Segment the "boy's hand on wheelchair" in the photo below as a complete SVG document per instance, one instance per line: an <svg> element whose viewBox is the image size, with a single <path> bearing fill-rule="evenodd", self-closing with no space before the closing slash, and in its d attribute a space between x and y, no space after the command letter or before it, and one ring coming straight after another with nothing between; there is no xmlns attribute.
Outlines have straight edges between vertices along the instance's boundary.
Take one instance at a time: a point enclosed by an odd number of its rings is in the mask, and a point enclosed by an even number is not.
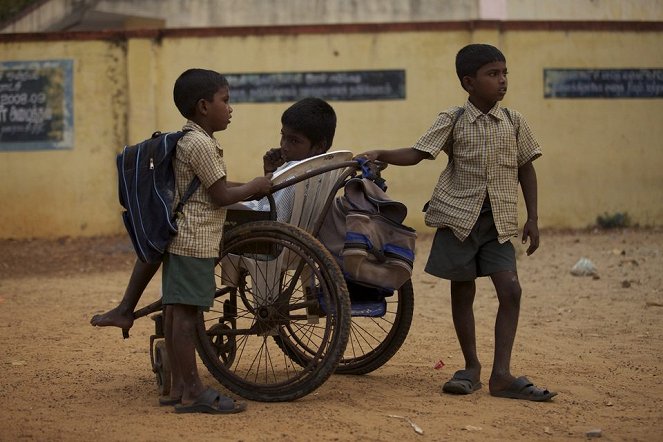
<svg viewBox="0 0 663 442"><path fill-rule="evenodd" d="M272 173L285 162L282 156L280 148L272 148L265 153L263 157L263 168L265 173Z"/></svg>
<svg viewBox="0 0 663 442"><path fill-rule="evenodd" d="M375 150L371 150L373 151L367 151L359 154L354 157L355 161L357 159L364 159L370 161L374 161L378 159L379 155L379 151Z"/></svg>
<svg viewBox="0 0 663 442"><path fill-rule="evenodd" d="M254 178L251 182L252 186L255 190L251 197L254 199L259 199L269 194L273 185L271 181L272 177L272 173L269 173L264 176Z"/></svg>

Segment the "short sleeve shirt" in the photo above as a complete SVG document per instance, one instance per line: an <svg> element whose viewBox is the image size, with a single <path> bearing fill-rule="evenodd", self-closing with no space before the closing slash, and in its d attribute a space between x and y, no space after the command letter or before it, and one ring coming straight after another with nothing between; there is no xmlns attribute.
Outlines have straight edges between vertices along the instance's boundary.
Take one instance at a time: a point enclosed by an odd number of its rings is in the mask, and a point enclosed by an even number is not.
<svg viewBox="0 0 663 442"><path fill-rule="evenodd" d="M183 206L183 210L177 219L178 233L169 246L168 252L190 257L205 258L218 257L223 227L227 210L214 204L208 190L215 182L226 176L226 167L223 157L223 151L217 140L205 132L202 128L192 121L187 121L183 129L188 132L179 140L173 164L176 184L176 192L175 205L178 203L180 196L184 194L195 175L200 179L201 184L195 192Z"/></svg>
<svg viewBox="0 0 663 442"><path fill-rule="evenodd" d="M449 162L441 174L434 189L425 218L426 225L434 227L449 227L461 241L467 238L478 218L485 198L489 197L499 242L503 243L518 233L517 218L518 188L518 168L542 155L541 151L524 117L516 111L503 109L498 103L485 115L468 100L461 115L457 117L462 108L456 107L440 113L433 124L414 145L415 149L428 153L435 159L442 150L449 156Z"/></svg>

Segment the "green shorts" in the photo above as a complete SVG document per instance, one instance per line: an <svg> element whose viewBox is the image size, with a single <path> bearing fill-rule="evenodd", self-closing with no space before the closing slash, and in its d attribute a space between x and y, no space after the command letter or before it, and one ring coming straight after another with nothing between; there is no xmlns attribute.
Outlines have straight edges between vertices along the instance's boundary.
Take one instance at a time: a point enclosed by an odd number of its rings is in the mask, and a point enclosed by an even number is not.
<svg viewBox="0 0 663 442"><path fill-rule="evenodd" d="M213 304L216 287L214 270L215 258L195 258L167 253L164 257L162 273L162 301L163 305L172 304L180 304L197 306L208 310Z"/></svg>
<svg viewBox="0 0 663 442"><path fill-rule="evenodd" d="M510 241L500 244L498 240L498 234L492 216L492 212L488 211L481 214L470 234L464 241L460 241L453 233L450 228L439 228L435 235L428 260L424 271L434 276L453 281L471 281L479 277L503 271L511 271L516 272L516 265L515 250Z"/></svg>

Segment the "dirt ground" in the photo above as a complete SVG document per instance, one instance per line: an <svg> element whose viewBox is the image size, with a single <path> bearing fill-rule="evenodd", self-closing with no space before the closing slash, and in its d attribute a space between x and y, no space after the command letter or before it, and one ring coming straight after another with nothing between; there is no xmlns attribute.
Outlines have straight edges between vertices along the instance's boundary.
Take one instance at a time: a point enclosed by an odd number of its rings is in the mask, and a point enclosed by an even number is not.
<svg viewBox="0 0 663 442"><path fill-rule="evenodd" d="M0 413L0 441L120 441L211 440L264 441L483 441L488 440L535 441L583 440L593 434L609 441L659 441L663 432L663 229L566 232L543 232L541 248L530 258L520 252L519 271L523 288L522 312L512 363L514 374L528 376L537 384L560 393L550 404L492 398L485 387L471 395L459 397L440 394L441 384L463 365L451 321L447 283L422 273L431 238L422 234L418 243L418 260L413 278L416 303L412 328L404 346L388 364L367 376L333 376L320 388L302 399L287 403L249 402L247 412L233 416L181 415L158 405L155 379L149 365L148 344L154 323L146 318L136 322L130 339L122 340L119 328L93 328L88 321L93 314L107 310L120 300L134 257L125 237L38 241L0 241L0 398L4 404ZM488 279L479 281L475 307L479 351L483 361L485 385L492 365L493 325L497 303ZM597 276L571 276L570 269L582 257L590 258L598 270ZM145 304L158 298L158 283L151 284L145 297ZM224 390L200 365L205 381ZM407 418L423 430L423 434L416 433ZM440 369L433 368L440 359L446 365Z"/></svg>

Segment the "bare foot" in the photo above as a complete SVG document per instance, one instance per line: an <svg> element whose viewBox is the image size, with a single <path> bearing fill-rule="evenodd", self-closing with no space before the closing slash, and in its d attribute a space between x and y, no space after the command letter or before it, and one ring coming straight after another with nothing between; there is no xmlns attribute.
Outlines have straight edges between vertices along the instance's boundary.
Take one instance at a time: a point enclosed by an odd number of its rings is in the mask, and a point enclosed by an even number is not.
<svg viewBox="0 0 663 442"><path fill-rule="evenodd" d="M131 328L134 322L133 313L127 314L119 309L121 308L117 307L102 314L94 315L90 321L91 325L100 327L113 326L121 328L126 330Z"/></svg>

